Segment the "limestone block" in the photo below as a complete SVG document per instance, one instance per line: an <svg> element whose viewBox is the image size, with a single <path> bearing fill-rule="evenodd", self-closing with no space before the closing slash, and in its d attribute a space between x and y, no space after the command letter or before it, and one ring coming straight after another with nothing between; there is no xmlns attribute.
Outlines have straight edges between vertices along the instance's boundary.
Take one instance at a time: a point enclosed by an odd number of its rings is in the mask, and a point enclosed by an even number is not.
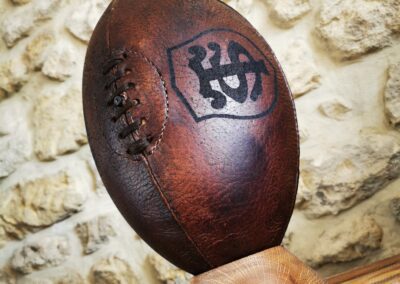
<svg viewBox="0 0 400 284"><path fill-rule="evenodd" d="M311 9L310 0L269 0L270 17L273 22L280 27L285 28L289 28L293 26L296 22L308 13Z"/></svg>
<svg viewBox="0 0 400 284"><path fill-rule="evenodd" d="M395 198L391 200L390 205L391 210L395 218L400 222L400 196L399 198Z"/></svg>
<svg viewBox="0 0 400 284"><path fill-rule="evenodd" d="M52 46L49 51L44 61L42 69L42 73L52 79L63 81L70 77L76 71L77 59L77 49L70 43L66 41L58 41L57 44Z"/></svg>
<svg viewBox="0 0 400 284"><path fill-rule="evenodd" d="M83 284L87 282L83 279L85 278L77 272L67 272L69 273L53 278L53 283L56 284Z"/></svg>
<svg viewBox="0 0 400 284"><path fill-rule="evenodd" d="M279 56L280 61L285 73L289 83L292 92L294 97L296 98L316 88L320 85L320 75L315 64L315 61L313 57L310 49L305 40L298 38L291 42L288 47L284 52L282 56Z"/></svg>
<svg viewBox="0 0 400 284"><path fill-rule="evenodd" d="M137 284L139 283L128 262L119 258L114 256L106 259L101 260L92 266L91 275L92 279L91 283L96 284Z"/></svg>
<svg viewBox="0 0 400 284"><path fill-rule="evenodd" d="M59 275L43 277L36 277L28 276L23 278L18 279L18 284L85 284L86 282L82 276L78 272L74 271L66 271L68 272L62 271L65 273Z"/></svg>
<svg viewBox="0 0 400 284"><path fill-rule="evenodd" d="M336 98L332 99L324 102L320 104L318 108L321 113L322 114L327 117L330 118L337 120L343 120L347 118L352 109L352 108L351 104L347 102L342 99Z"/></svg>
<svg viewBox="0 0 400 284"><path fill-rule="evenodd" d="M41 0L35 2L33 14L35 15L35 20L37 21L42 20L46 20L51 19L57 9L62 1L63 0Z"/></svg>
<svg viewBox="0 0 400 284"><path fill-rule="evenodd" d="M391 7L390 11L390 15L387 20L388 20L388 28L392 30L393 32L398 33L400 32L400 2L397 0L388 0L388 5L392 6Z"/></svg>
<svg viewBox="0 0 400 284"><path fill-rule="evenodd" d="M7 242L8 236L7 237L7 232L5 230L3 226L1 226L1 222L2 223L0 220L0 249L4 247ZM1 276L0 278L1 280Z"/></svg>
<svg viewBox="0 0 400 284"><path fill-rule="evenodd" d="M6 177L13 173L18 167L20 165L28 159L30 150L27 144L26 137L17 136L13 135L8 135L4 137L0 137L0 178Z"/></svg>
<svg viewBox="0 0 400 284"><path fill-rule="evenodd" d="M1 198L2 201L0 209L0 226L6 233L7 237L22 239L27 233L37 231L62 220L80 211L86 199L86 191L80 186L80 182L76 175L69 173L66 169L55 174L15 184L12 188L4 192Z"/></svg>
<svg viewBox="0 0 400 284"><path fill-rule="evenodd" d="M107 7L111 0L94 0L92 1L85 1L74 10L71 15L67 20L65 24L68 31L76 37L86 43L88 42L96 24L104 11Z"/></svg>
<svg viewBox="0 0 400 284"><path fill-rule="evenodd" d="M27 13L27 10L23 9L18 9L18 10L11 12L6 16L1 24L1 29L2 37L4 41L8 47L12 47L21 39L28 36L34 26L35 16L33 13Z"/></svg>
<svg viewBox="0 0 400 284"><path fill-rule="evenodd" d="M110 237L116 236L116 234L113 223L115 221L109 216L100 216L96 218L87 222L79 223L76 227L76 232L81 241L83 248L84 254L90 254L95 252L101 248L105 244L109 242Z"/></svg>
<svg viewBox="0 0 400 284"><path fill-rule="evenodd" d="M302 127L299 129L299 133L300 143L303 143L308 140L309 136L310 136L308 130L306 128Z"/></svg>
<svg viewBox="0 0 400 284"><path fill-rule="evenodd" d="M388 80L386 84L385 93L385 106L386 114L390 123L396 128L400 128L400 61L398 63L391 65L388 72Z"/></svg>
<svg viewBox="0 0 400 284"><path fill-rule="evenodd" d="M160 256L156 254L149 255L149 260L150 264L154 267L157 273L157 276L159 280L166 284L185 284L190 283L190 279L193 277L190 274L176 267Z"/></svg>
<svg viewBox="0 0 400 284"><path fill-rule="evenodd" d="M286 232L286 233L282 241L282 244L281 245L287 249L290 250L290 246L293 238L293 232Z"/></svg>
<svg viewBox="0 0 400 284"><path fill-rule="evenodd" d="M28 123L25 121L26 117L24 109L25 105L19 100L9 100L0 104L0 175L0 179L8 176L13 173L16 169L30 157L32 152L31 137L27 130L29 127Z"/></svg>
<svg viewBox="0 0 400 284"><path fill-rule="evenodd" d="M54 283L51 279L47 278L37 278L29 277L30 276L18 279L18 284L54 284Z"/></svg>
<svg viewBox="0 0 400 284"><path fill-rule="evenodd" d="M34 137L34 150L38 158L43 161L55 160L56 156L73 152L77 150L83 145L87 143L87 138L84 125L82 106L81 92L78 87L73 87L62 94L63 90L55 89L51 92L47 91L38 98L35 104L33 119L33 124L35 132Z"/></svg>
<svg viewBox="0 0 400 284"><path fill-rule="evenodd" d="M0 62L0 101L5 98L20 90L23 85L27 82L28 78L28 69L21 59L17 58L16 59L12 59L4 61L5 62Z"/></svg>
<svg viewBox="0 0 400 284"><path fill-rule="evenodd" d="M314 267L317 267L327 263L336 263L345 262L361 258L368 255L381 247L383 235L382 229L379 225L373 218L366 216L352 222L345 223L341 222L340 225L334 226L333 225L329 231L324 231L316 243L310 257L306 260L308 264Z"/></svg>
<svg viewBox="0 0 400 284"><path fill-rule="evenodd" d="M313 218L329 214L337 214L342 211L351 207L363 200L372 196L379 190L383 188L392 180L399 177L400 173L400 145L397 137L389 134L382 134L371 131L364 131L356 144L334 147L320 155L315 155L315 159L306 160L302 158L301 165L301 176L302 186L299 187L298 199L299 209L302 209L309 218Z"/></svg>
<svg viewBox="0 0 400 284"><path fill-rule="evenodd" d="M89 152L90 156L86 158L88 169L89 169L94 181L95 185L96 192L100 195L104 195L108 197L109 196L101 178L94 161L93 158L92 154Z"/></svg>
<svg viewBox="0 0 400 284"><path fill-rule="evenodd" d="M246 15L250 13L254 4L254 0L227 0L223 2L225 2L234 9L243 15Z"/></svg>
<svg viewBox="0 0 400 284"><path fill-rule="evenodd" d="M5 284L16 284L16 278L14 274L8 269L3 269L5 270L0 270L0 283Z"/></svg>
<svg viewBox="0 0 400 284"><path fill-rule="evenodd" d="M26 4L31 2L31 0L12 0L13 3L17 5L21 5Z"/></svg>
<svg viewBox="0 0 400 284"><path fill-rule="evenodd" d="M42 270L46 268L58 266L66 260L70 252L70 245L68 240L66 237L56 236L44 237L38 241L29 243L16 250L11 260L11 265L12 269L20 273L27 274L34 272L32 271Z"/></svg>
<svg viewBox="0 0 400 284"><path fill-rule="evenodd" d="M29 36L32 30L36 25L42 21L46 20L51 19L57 9L62 1L60 0L36 0L32 5L28 5L16 8L14 11L8 13L1 23L0 28L2 35L4 41L8 47L12 47L20 40L25 37ZM15 1L21 3L29 1L21 0Z"/></svg>
<svg viewBox="0 0 400 284"><path fill-rule="evenodd" d="M298 192L297 192L295 204L296 208L300 209L304 209L307 205L305 203L313 199L312 191L310 190L306 187L305 186L301 174L299 177L298 188Z"/></svg>
<svg viewBox="0 0 400 284"><path fill-rule="evenodd" d="M27 45L25 50L24 57L26 60L30 69L36 70L40 70L42 67L47 55L49 47L55 43L55 36L52 31L46 30L45 32L41 33L32 39Z"/></svg>
<svg viewBox="0 0 400 284"><path fill-rule="evenodd" d="M316 27L316 34L329 49L332 56L342 60L353 59L372 51L380 49L391 44L391 40L396 32L399 32L400 3L396 0L334 0L332 1L324 1L319 17L319 22Z"/></svg>

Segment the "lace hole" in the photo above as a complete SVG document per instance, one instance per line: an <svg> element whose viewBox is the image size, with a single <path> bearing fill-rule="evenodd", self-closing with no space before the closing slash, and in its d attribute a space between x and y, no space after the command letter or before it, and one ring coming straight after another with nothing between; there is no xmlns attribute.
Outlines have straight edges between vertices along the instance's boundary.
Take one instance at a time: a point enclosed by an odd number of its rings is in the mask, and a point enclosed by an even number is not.
<svg viewBox="0 0 400 284"><path fill-rule="evenodd" d="M124 101L125 100L123 96L119 95L117 96L115 96L113 100L113 102L114 106L115 106L119 107L123 105Z"/></svg>
<svg viewBox="0 0 400 284"><path fill-rule="evenodd" d="M136 106L141 104L140 100L139 99L135 99L134 101L133 99L133 105Z"/></svg>

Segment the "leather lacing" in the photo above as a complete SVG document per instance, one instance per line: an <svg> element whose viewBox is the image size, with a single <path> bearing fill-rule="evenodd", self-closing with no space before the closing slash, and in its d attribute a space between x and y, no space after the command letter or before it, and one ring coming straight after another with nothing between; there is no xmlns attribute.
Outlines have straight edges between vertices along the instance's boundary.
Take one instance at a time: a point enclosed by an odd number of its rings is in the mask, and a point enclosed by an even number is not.
<svg viewBox="0 0 400 284"><path fill-rule="evenodd" d="M137 87L134 82L127 82L117 88L116 82L132 72L121 65L110 77L106 82L105 89L109 91L109 96L108 105L117 108L116 114L112 117L112 121L116 122L131 109L139 106L141 103L139 99L129 100L127 93L128 90L133 90ZM128 154L135 155L144 154L146 150L150 145L151 137L143 137L145 138L140 138L128 145ZM119 52L103 66L103 74L106 75L110 73L116 67L125 61L128 56L127 52ZM143 118L134 120L134 122L123 128L119 134L119 139L125 139L130 135L139 131L142 125L147 121Z"/></svg>

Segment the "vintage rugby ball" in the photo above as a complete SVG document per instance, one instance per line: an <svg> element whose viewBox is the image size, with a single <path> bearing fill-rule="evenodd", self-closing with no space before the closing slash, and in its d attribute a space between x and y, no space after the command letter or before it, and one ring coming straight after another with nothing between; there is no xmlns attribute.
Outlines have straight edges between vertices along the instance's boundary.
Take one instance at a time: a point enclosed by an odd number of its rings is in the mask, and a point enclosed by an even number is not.
<svg viewBox="0 0 400 284"><path fill-rule="evenodd" d="M106 187L118 208L137 233L156 251L176 265L195 275L249 255L280 244L293 210L298 181L299 145L294 105L285 77L271 49L260 34L241 15L219 0L115 0L110 5L97 25L88 48L84 71L83 91L84 113L90 145L99 172Z"/></svg>

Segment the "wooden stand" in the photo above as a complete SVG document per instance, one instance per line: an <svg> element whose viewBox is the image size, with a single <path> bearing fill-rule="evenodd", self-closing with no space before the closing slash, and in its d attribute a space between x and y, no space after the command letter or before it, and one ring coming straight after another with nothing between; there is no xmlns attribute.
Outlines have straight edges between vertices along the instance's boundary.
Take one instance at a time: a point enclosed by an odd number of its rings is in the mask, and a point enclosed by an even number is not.
<svg viewBox="0 0 400 284"><path fill-rule="evenodd" d="M304 264L297 258L282 247L275 247L250 256L249 256L197 276L192 279L192 284L279 284L319 284L324 282L316 273Z"/></svg>
<svg viewBox="0 0 400 284"><path fill-rule="evenodd" d="M364 266L354 269L338 275L333 276L327 279L328 284L337 284L341 283L354 284L362 284L366 283L371 284L385 283L389 284L400 283L400 255L389 258Z"/></svg>

